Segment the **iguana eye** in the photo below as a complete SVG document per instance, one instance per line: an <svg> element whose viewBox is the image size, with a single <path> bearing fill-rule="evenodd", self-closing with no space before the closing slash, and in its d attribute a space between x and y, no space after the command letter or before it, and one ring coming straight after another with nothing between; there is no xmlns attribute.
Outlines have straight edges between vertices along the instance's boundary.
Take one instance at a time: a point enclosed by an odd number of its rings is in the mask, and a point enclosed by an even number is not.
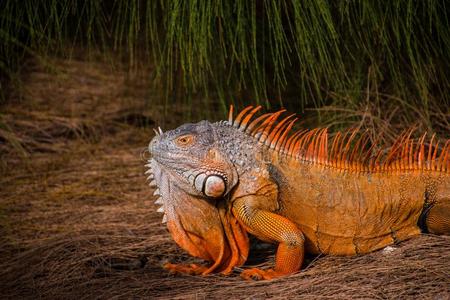
<svg viewBox="0 0 450 300"><path fill-rule="evenodd" d="M191 135L183 135L185 136L178 137L175 141L175 143L179 146L180 146L184 147L189 145L192 144L193 140L193 136Z"/></svg>

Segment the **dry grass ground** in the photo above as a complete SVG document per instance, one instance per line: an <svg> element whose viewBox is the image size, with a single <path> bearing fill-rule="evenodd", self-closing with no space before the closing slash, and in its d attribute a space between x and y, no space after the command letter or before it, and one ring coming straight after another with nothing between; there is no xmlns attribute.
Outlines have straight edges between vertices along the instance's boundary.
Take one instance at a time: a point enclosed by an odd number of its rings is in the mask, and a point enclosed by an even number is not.
<svg viewBox="0 0 450 300"><path fill-rule="evenodd" d="M143 76L130 77L120 70L112 70L107 63L53 59L54 69L49 71L40 66L30 67L20 99L14 97L1 107L0 132L1 175L0 186L0 297L13 299L24 298L62 299L99 298L173 298L177 299L242 298L260 299L271 298L421 298L450 298L450 237L422 236L400 244L392 252L382 251L358 257L328 257L310 258L305 270L293 276L269 282L243 282L237 273L227 277L216 275L204 277L170 275L160 267L164 261L180 262L193 260L174 244L164 226L160 223L161 215L155 211L152 192L145 182L142 153L153 134L151 129L153 122L161 122L161 107L157 105L144 105L144 99L154 99L158 93L153 94ZM274 249L253 250L251 264L270 264ZM175 110L175 116L166 121L166 129L183 122ZM123 268L118 267L123 261Z"/></svg>

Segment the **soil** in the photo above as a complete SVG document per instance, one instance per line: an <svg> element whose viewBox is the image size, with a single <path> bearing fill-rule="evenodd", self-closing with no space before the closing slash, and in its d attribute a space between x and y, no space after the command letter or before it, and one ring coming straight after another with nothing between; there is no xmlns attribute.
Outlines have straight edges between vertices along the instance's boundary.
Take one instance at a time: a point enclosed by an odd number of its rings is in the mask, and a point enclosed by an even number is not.
<svg viewBox="0 0 450 300"><path fill-rule="evenodd" d="M172 275L161 267L166 262L196 262L173 242L161 220L162 215L156 211L152 189L147 186L145 175L146 146L154 134L152 128L162 124L167 129L183 123L183 108L176 105L162 106L159 92L150 88L148 69L131 75L121 66L112 67L108 62L53 58L50 66L31 62L22 90L0 107L0 295L2 299L35 298L53 299L108 298L194 299L219 298L255 299L278 298L335 299L352 298L431 298L450 299L450 237L423 235L378 252L354 257L309 257L300 273L278 280L254 282L243 281L239 276L239 269L229 276L214 275L206 276ZM266 266L273 264L274 248L253 246L248 264ZM165 108L170 110L170 115L164 119Z"/></svg>

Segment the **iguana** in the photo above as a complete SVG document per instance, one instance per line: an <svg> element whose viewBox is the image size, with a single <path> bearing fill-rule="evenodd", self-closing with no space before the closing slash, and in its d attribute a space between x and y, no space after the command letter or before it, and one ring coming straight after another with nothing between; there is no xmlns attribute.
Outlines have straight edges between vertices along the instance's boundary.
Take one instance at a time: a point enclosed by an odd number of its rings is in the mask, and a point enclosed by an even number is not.
<svg viewBox="0 0 450 300"><path fill-rule="evenodd" d="M329 138L326 128L299 131L289 135L296 119L292 114L280 120L283 110L254 117L260 108L250 106L241 111L234 119L231 106L228 120L214 123L204 121L194 124L185 124L174 130L164 132L160 129L149 145L151 157L147 165L150 183L159 197L156 203L162 205L158 211L165 213L163 219L176 243L190 254L211 262L209 266L165 264L165 268L173 272L205 275L214 272L228 274L246 261L249 250L248 232L265 241L278 243L274 268L265 270L254 268L244 270L240 275L247 279L270 279L294 273L301 268L305 251L315 254L350 255L364 254L407 239L423 232L438 234L450 234L450 139L440 148L434 136L426 143L426 134L417 140L411 139L411 132L402 135L386 153L369 146L368 135L351 131Z"/></svg>

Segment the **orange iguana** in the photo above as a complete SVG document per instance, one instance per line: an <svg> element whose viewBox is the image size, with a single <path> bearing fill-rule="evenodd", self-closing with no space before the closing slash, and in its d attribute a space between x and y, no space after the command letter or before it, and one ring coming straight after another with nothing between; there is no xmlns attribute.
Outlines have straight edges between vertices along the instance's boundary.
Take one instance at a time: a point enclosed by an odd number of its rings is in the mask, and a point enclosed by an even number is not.
<svg viewBox="0 0 450 300"><path fill-rule="evenodd" d="M157 187L154 194L160 196L156 203L162 205L158 211L165 213L163 219L176 243L192 255L211 262L210 266L165 264L165 268L173 272L181 272L193 274L228 273L245 262L249 251L248 232L262 240L278 243L274 269L263 270L254 268L245 270L240 275L247 279L269 279L293 273L301 268L305 251L315 254L352 255L367 253L425 232L450 235L450 139L440 148L433 137L425 144L425 135L414 141L408 133L400 137L387 153L367 149L368 137L354 132L338 133L330 140L326 129L316 129L288 134L296 119L292 115L277 121L284 110L253 117L260 108L247 107L234 119L231 106L229 120L213 123L202 121L196 124L185 124L174 130L165 132L159 131L148 146L152 157L147 166L151 186Z"/></svg>

